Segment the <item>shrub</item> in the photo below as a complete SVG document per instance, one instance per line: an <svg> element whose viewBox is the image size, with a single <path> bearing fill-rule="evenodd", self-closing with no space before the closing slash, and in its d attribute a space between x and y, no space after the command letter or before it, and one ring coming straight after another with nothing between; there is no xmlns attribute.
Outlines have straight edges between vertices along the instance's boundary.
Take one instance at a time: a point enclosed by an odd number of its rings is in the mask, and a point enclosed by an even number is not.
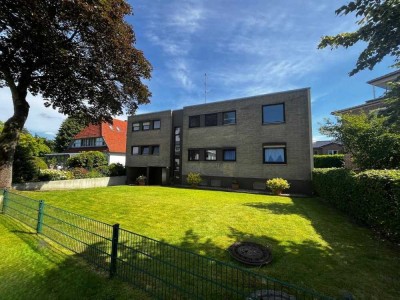
<svg viewBox="0 0 400 300"><path fill-rule="evenodd" d="M40 170L38 169L48 169L48 166L46 162L43 158L39 157L33 157L33 162L36 168L36 169Z"/></svg>
<svg viewBox="0 0 400 300"><path fill-rule="evenodd" d="M94 170L90 170L87 174L86 178L98 178L105 177L103 173L102 173L96 169L92 169Z"/></svg>
<svg viewBox="0 0 400 300"><path fill-rule="evenodd" d="M290 188L290 185L287 180L286 180L282 178L272 178L274 179L267 180L266 183L267 188L268 188L275 194L281 194L282 191Z"/></svg>
<svg viewBox="0 0 400 300"><path fill-rule="evenodd" d="M314 168L340 168L344 166L344 155L342 154L337 154L335 155L314 155Z"/></svg>
<svg viewBox="0 0 400 300"><path fill-rule="evenodd" d="M202 179L200 173L189 172L186 180L189 185L196 186L202 182Z"/></svg>
<svg viewBox="0 0 400 300"><path fill-rule="evenodd" d="M122 176L126 175L126 169L122 164L118 163L113 163L109 165L109 176Z"/></svg>
<svg viewBox="0 0 400 300"><path fill-rule="evenodd" d="M69 168L80 168L91 169L107 165L107 161L105 156L104 153L97 151L87 151L85 152L80 153L77 155L69 158L66 163Z"/></svg>
<svg viewBox="0 0 400 300"><path fill-rule="evenodd" d="M80 179L87 178L89 171L84 168L74 168L70 170L72 173L75 179Z"/></svg>
<svg viewBox="0 0 400 300"><path fill-rule="evenodd" d="M100 166L96 168L93 170L101 174L102 175L98 177L106 177L110 176L110 171L109 166Z"/></svg>
<svg viewBox="0 0 400 300"><path fill-rule="evenodd" d="M62 180L66 180L73 179L74 177L72 173L68 171L55 170L51 169L44 169L39 171L39 175L38 177L40 181L47 181Z"/></svg>
<svg viewBox="0 0 400 300"><path fill-rule="evenodd" d="M375 170L365 171L357 174L351 171L344 169L315 169L313 172L313 188L316 193L350 216L357 221L364 223L388 238L396 242L400 241L400 170Z"/></svg>

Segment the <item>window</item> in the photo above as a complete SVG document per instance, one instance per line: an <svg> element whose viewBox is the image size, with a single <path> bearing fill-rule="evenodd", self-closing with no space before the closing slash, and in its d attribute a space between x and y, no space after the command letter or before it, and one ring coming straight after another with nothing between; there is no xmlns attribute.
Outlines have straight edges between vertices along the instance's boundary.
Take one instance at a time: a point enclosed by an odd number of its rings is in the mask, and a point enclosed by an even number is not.
<svg viewBox="0 0 400 300"><path fill-rule="evenodd" d="M175 153L179 153L181 151L181 147L180 144L176 144L175 147Z"/></svg>
<svg viewBox="0 0 400 300"><path fill-rule="evenodd" d="M160 129L161 125L161 121L159 120L154 120L153 123L153 129Z"/></svg>
<svg viewBox="0 0 400 300"><path fill-rule="evenodd" d="M175 127L175 135L179 135L180 133L180 127Z"/></svg>
<svg viewBox="0 0 400 300"><path fill-rule="evenodd" d="M198 116L190 116L189 119L189 128L200 127L200 115L196 115Z"/></svg>
<svg viewBox="0 0 400 300"><path fill-rule="evenodd" d="M138 155L139 153L139 147L137 146L132 146L131 151L132 155Z"/></svg>
<svg viewBox="0 0 400 300"><path fill-rule="evenodd" d="M271 124L284 123L285 121L284 104L282 103L280 104L268 105L264 105L263 108L263 124Z"/></svg>
<svg viewBox="0 0 400 300"><path fill-rule="evenodd" d="M263 162L267 164L286 164L286 146L282 145L279 145L275 146L264 146L264 149Z"/></svg>
<svg viewBox="0 0 400 300"><path fill-rule="evenodd" d="M82 139L81 142L81 147L92 147L96 146L96 139L94 138L85 138L87 139Z"/></svg>
<svg viewBox="0 0 400 300"><path fill-rule="evenodd" d="M199 161L200 159L200 150L189 150L189 161Z"/></svg>
<svg viewBox="0 0 400 300"><path fill-rule="evenodd" d="M152 146L152 155L159 155L160 151L160 148L157 144L156 146Z"/></svg>
<svg viewBox="0 0 400 300"><path fill-rule="evenodd" d="M227 149L223 150L223 160L226 161L236 161L236 149Z"/></svg>
<svg viewBox="0 0 400 300"><path fill-rule="evenodd" d="M147 122L143 122L142 125L143 130L150 130L150 123L148 120Z"/></svg>
<svg viewBox="0 0 400 300"><path fill-rule="evenodd" d="M205 126L217 126L218 124L218 114L216 113L212 113L214 114L206 114L205 117Z"/></svg>
<svg viewBox="0 0 400 300"><path fill-rule="evenodd" d="M140 129L140 123L133 123L132 126L132 131L139 131Z"/></svg>
<svg viewBox="0 0 400 300"><path fill-rule="evenodd" d="M102 139L104 138L99 137L101 138L96 138L96 143L95 141L96 144L95 145L99 147L100 146L104 146L105 144L104 140Z"/></svg>
<svg viewBox="0 0 400 300"><path fill-rule="evenodd" d="M327 153L328 151L328 155L333 155L338 154L338 150L328 150Z"/></svg>
<svg viewBox="0 0 400 300"><path fill-rule="evenodd" d="M225 125L232 124L236 124L236 111L233 111L229 112L224 112L223 115L223 124Z"/></svg>
<svg viewBox="0 0 400 300"><path fill-rule="evenodd" d="M216 161L217 159L217 154L216 156L217 151L215 150L205 150L205 160L208 161Z"/></svg>
<svg viewBox="0 0 400 300"><path fill-rule="evenodd" d="M174 169L175 171L179 171L180 169L180 161L179 157L176 157L174 160Z"/></svg>
<svg viewBox="0 0 400 300"><path fill-rule="evenodd" d="M74 141L72 145L73 148L77 148L81 147L81 141L82 140L78 139Z"/></svg>
<svg viewBox="0 0 400 300"><path fill-rule="evenodd" d="M141 154L144 155L149 155L150 153L150 147L148 146L142 146L141 149Z"/></svg>

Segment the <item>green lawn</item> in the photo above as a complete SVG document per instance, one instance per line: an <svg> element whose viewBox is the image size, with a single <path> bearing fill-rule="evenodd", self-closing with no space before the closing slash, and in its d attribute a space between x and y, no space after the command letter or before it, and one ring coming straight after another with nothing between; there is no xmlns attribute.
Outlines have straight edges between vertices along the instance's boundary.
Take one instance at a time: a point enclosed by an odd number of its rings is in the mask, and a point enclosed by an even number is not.
<svg viewBox="0 0 400 300"><path fill-rule="evenodd" d="M257 242L270 246L275 258L271 264L262 268L252 270L304 287L308 287L327 295L340 296L350 293L358 299L400 299L400 258L399 249L374 237L369 230L349 222L347 217L316 198L294 198L212 191L158 187L122 186L115 187L67 191L41 192L27 192L23 194L36 199L43 199L47 203L109 223L120 223L121 227L151 237L209 256L226 261L231 261L226 249L234 242L244 240Z"/></svg>
<svg viewBox="0 0 400 300"><path fill-rule="evenodd" d="M109 280L104 274L100 274L81 260L40 238L18 222L8 217L0 215L0 251L1 255L0 272L0 299L5 300L26 299L146 299L146 295L133 289L128 285L115 280Z"/></svg>

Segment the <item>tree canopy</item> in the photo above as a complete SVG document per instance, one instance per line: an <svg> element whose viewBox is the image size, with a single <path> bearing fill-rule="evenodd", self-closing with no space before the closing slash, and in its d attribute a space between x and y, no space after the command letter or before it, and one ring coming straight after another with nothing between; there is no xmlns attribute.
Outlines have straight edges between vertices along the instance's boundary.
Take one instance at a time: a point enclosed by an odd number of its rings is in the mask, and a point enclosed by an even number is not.
<svg viewBox="0 0 400 300"><path fill-rule="evenodd" d="M4 129L0 137L0 187L11 185L12 161L19 136L29 114L29 104L26 99L28 91L34 95L40 94L43 98L45 106L50 107L70 116L84 116L92 122L112 121L112 116L121 114L125 108L129 114L133 114L139 104L148 103L151 95L146 85L142 83L142 79L149 79L152 69L142 52L134 47L135 39L133 28L125 21L125 16L132 14L131 7L123 0L1 0L0 5L0 87L8 87L11 91L14 114L4 125Z"/></svg>
<svg viewBox="0 0 400 300"><path fill-rule="evenodd" d="M336 15L347 15L353 13L358 17L357 23L359 27L356 31L340 33L334 36L324 36L321 41L318 47L323 48L330 46L333 49L341 46L347 48L352 46L361 41L367 43L366 47L359 56L355 67L350 73L351 76L366 68L371 69L385 57L390 56L394 57L396 67L400 69L400 5L399 0L354 0L336 10Z"/></svg>
<svg viewBox="0 0 400 300"><path fill-rule="evenodd" d="M55 151L57 152L61 152L65 151L71 142L74 136L80 132L87 124L86 120L82 118L70 117L68 117L68 118L64 120L59 129L55 139Z"/></svg>

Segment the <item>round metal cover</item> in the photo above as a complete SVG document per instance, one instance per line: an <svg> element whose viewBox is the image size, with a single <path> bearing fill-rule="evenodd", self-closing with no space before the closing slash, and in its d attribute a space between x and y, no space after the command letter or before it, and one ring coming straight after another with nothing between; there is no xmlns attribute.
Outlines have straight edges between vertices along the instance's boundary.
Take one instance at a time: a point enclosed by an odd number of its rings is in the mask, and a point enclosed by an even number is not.
<svg viewBox="0 0 400 300"><path fill-rule="evenodd" d="M259 290L254 292L245 299L248 300L296 300L296 297L281 291L271 290Z"/></svg>
<svg viewBox="0 0 400 300"><path fill-rule="evenodd" d="M240 262L248 265L257 266L268 264L272 259L272 255L269 249L262 245L256 243L250 242L236 242L229 247L228 250L233 258L234 258Z"/></svg>

